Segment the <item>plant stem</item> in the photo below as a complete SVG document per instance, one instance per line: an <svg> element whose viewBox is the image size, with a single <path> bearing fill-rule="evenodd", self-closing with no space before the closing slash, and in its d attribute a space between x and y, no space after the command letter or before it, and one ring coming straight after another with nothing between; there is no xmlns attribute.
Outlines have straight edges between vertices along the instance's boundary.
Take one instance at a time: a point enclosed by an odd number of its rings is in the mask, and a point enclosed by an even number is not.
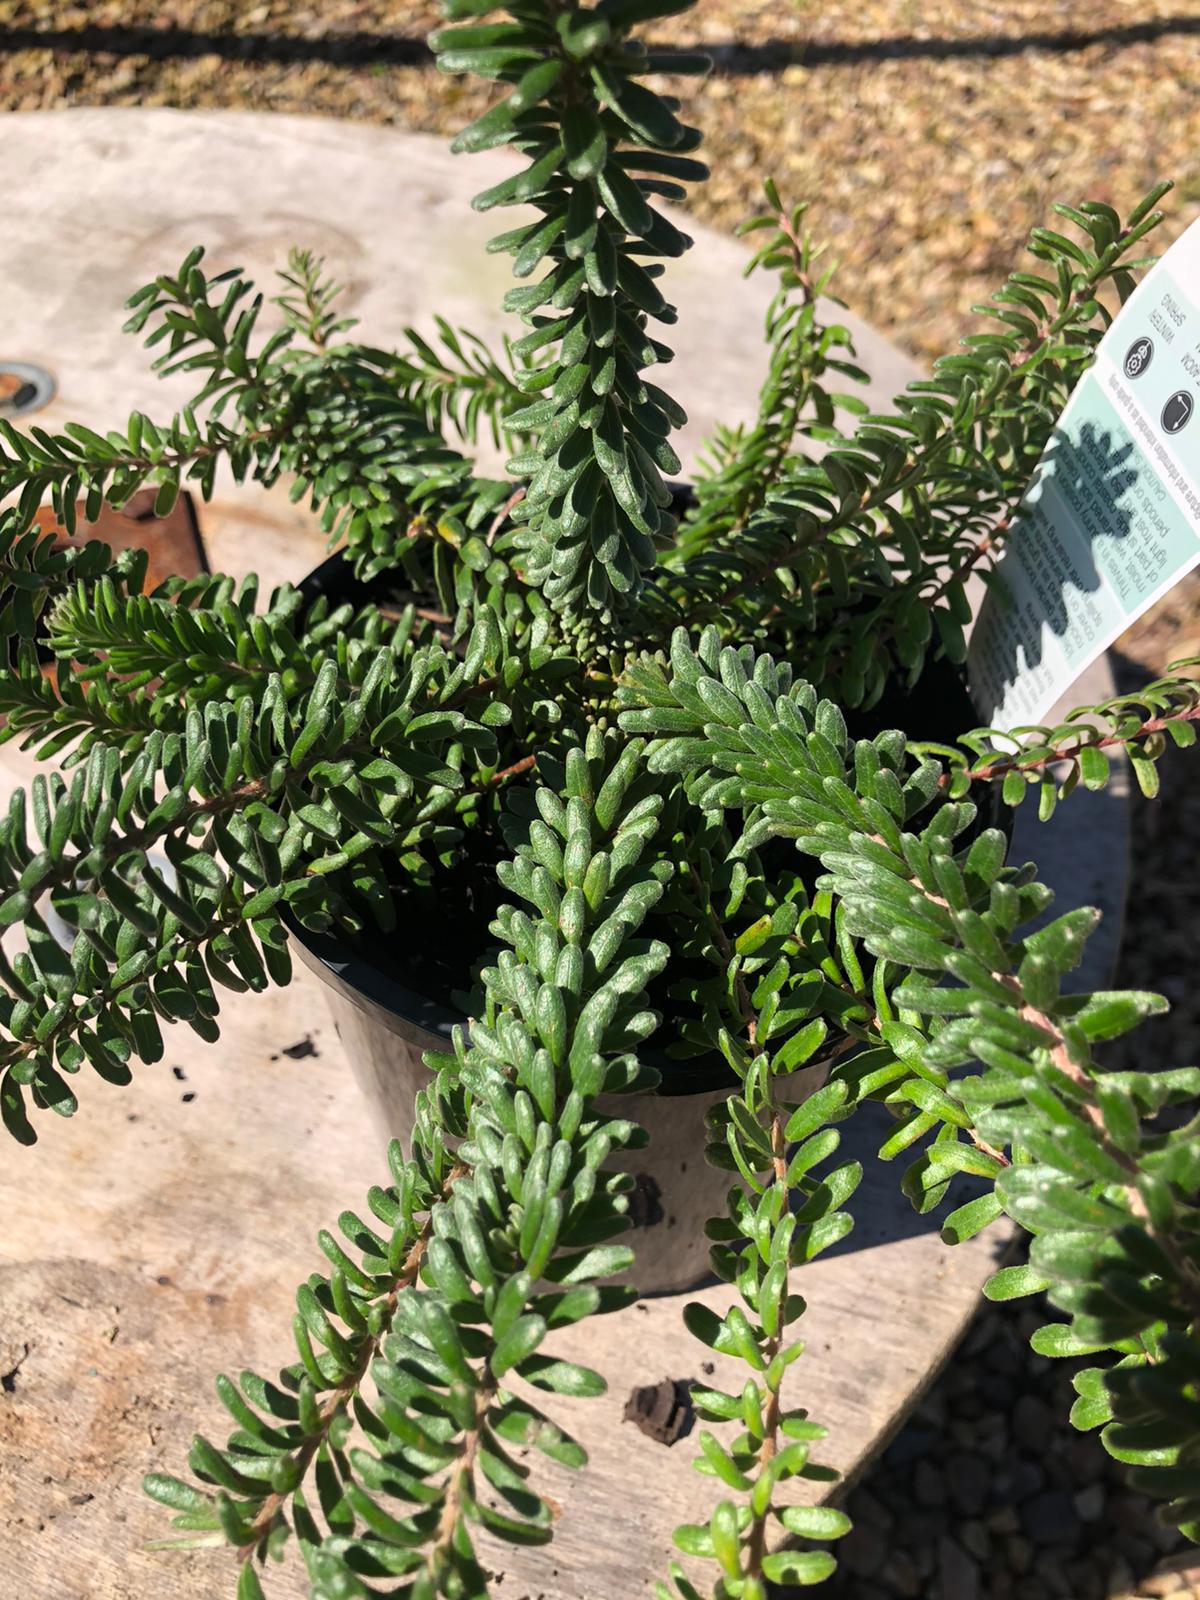
<svg viewBox="0 0 1200 1600"><path fill-rule="evenodd" d="M764 1077L764 1092L770 1114L770 1137L772 1185L781 1187L785 1196L780 1215L788 1216L791 1200L785 1137L786 1113L775 1101L773 1077L768 1072ZM777 1450L781 1412L780 1391L783 1379L781 1373L779 1386L767 1385L767 1402L763 1412L763 1437L758 1452L758 1475L766 1471ZM769 1507L752 1520L746 1538L747 1576L763 1581L762 1564L765 1556ZM734 993L748 1041L753 1049L756 1042L758 1019L739 967L734 976ZM715 944L727 962L735 957L735 952L710 901L708 907L708 916ZM768 1368L779 1353L782 1343L781 1327L763 1346L763 1359ZM691 868L693 883L700 887L698 874Z"/></svg>
<svg viewBox="0 0 1200 1600"><path fill-rule="evenodd" d="M331 1391L320 1407L320 1429L305 1440L296 1457L302 1480L327 1437L337 1415L365 1378L390 1328L389 1318L379 1334L365 1337L354 1370ZM381 1300L388 1313L393 1312L400 1293L415 1283L422 1267L432 1230L433 1212L438 1202L447 1197L454 1183L469 1170L466 1166L457 1163L447 1175L441 1193L433 1203L392 1285ZM270 1531L275 1518L288 1498L286 1493L273 1493L263 1503L251 1527L252 1537L238 1548L242 1561L249 1560Z"/></svg>
<svg viewBox="0 0 1200 1600"><path fill-rule="evenodd" d="M1133 733L1127 735L1109 734L1094 740L1065 740L1047 753L1024 760L1018 752L975 768L965 769L969 781L988 781L1006 776L1011 771L1032 772L1042 770L1058 762L1076 759L1080 750L1086 746L1099 749L1128 745L1164 731L1172 724L1200 721L1200 698L1195 705L1146 719ZM946 769L939 779L939 787L946 788L961 769Z"/></svg>
<svg viewBox="0 0 1200 1600"><path fill-rule="evenodd" d="M773 1089L768 1075L766 1092L772 1101L771 1137L773 1185L781 1187L786 1195L781 1213L786 1216L790 1210L791 1192L787 1179L787 1164L783 1112L773 1102ZM778 1387L767 1383L767 1401L763 1414L763 1437L757 1456L758 1477L766 1472L777 1450L781 1410L780 1395L783 1378L781 1373ZM748 1575L763 1581L762 1564L767 1553L766 1540L770 1505L752 1519L747 1538ZM782 1344L782 1328L764 1344L763 1356L768 1368L778 1355Z"/></svg>
<svg viewBox="0 0 1200 1600"><path fill-rule="evenodd" d="M487 1415L496 1392L496 1384L490 1380L480 1386L475 1395L475 1424L464 1435L457 1460L448 1479L436 1538L427 1555L428 1570L436 1580L441 1559L450 1549L461 1517L464 1496L470 1491L475 1461L481 1444Z"/></svg>

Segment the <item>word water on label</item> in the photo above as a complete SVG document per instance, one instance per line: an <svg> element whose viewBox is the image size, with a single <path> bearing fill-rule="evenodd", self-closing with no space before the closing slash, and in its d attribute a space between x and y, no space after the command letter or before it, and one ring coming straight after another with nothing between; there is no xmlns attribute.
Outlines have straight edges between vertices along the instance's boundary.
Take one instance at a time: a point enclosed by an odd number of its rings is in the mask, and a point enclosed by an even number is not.
<svg viewBox="0 0 1200 1600"><path fill-rule="evenodd" d="M1077 386L1032 477L977 618L968 649L968 677L979 715L989 725L1009 732L1039 721L1113 640L1200 560L1200 229L1196 222L1158 262L1130 297L1097 348L1094 362Z"/></svg>

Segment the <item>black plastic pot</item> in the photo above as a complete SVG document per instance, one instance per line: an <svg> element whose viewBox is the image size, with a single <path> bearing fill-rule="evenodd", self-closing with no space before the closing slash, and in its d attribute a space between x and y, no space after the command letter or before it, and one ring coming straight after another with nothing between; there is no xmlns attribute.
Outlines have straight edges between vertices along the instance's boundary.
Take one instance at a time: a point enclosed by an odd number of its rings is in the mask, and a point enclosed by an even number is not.
<svg viewBox="0 0 1200 1600"><path fill-rule="evenodd" d="M617 1098L601 1097L600 1109L609 1115L634 1115L649 1135L649 1146L615 1159L613 1165L636 1175L631 1214L635 1231L636 1283L642 1293L669 1293L691 1288L709 1276L708 1245L698 1221L722 1212L731 1176L704 1161L706 1113L730 1093L734 1080L721 1057L681 1063L663 1061L660 1089L637 1097L636 1109ZM294 952L325 984L336 1027L358 1082L373 1108L384 1140L396 1137L407 1146L415 1096L431 1079L423 1054L449 1048L453 1028L467 1020L460 1012L402 982L336 935L290 926ZM886 727L904 726L917 738L946 741L976 723L961 674L947 662L934 662L911 693L897 692L866 716L849 720L854 736L867 736ZM323 595L335 604L368 599L372 590L355 579L349 562L335 553L299 586L309 603ZM815 1092L826 1080L829 1058L811 1063L789 1091ZM484 941L463 939L464 949L474 949Z"/></svg>
<svg viewBox="0 0 1200 1600"><path fill-rule="evenodd" d="M599 1096L598 1109L606 1115L635 1118L646 1130L650 1142L645 1148L615 1157L611 1166L635 1175L631 1209L638 1266L630 1278L644 1294L675 1292L692 1287L708 1276L708 1243L695 1221L722 1212L730 1177L704 1161L705 1114L731 1092L722 1061L720 1073L678 1073L664 1080L665 1091L626 1098ZM422 1059L426 1051L447 1049L452 1028L466 1019L400 984L351 950L341 939L291 927L295 955L323 981L335 1025L360 1088L371 1105L384 1141L396 1137L407 1147L416 1093L428 1085L431 1076ZM812 1090L823 1084L828 1067L820 1063L804 1070ZM721 1079L719 1087L704 1087L716 1077Z"/></svg>

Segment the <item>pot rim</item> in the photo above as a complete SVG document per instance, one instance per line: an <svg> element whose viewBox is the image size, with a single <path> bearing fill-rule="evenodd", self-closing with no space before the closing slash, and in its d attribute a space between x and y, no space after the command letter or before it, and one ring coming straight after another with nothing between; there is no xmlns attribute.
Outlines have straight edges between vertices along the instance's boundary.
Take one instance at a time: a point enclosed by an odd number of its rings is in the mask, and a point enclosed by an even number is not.
<svg viewBox="0 0 1200 1600"><path fill-rule="evenodd" d="M361 956L339 935L304 928L287 910L282 916L290 941L303 964L332 989L389 1032L424 1051L452 1051L453 1028L466 1025L469 1017L410 988ZM653 1093L667 1098L733 1090L739 1080L722 1057L713 1053L686 1060L673 1060L656 1051L641 1052L640 1059L663 1074Z"/></svg>
<svg viewBox="0 0 1200 1600"><path fill-rule="evenodd" d="M304 928L286 908L282 917L291 942L304 965L330 987L383 1028L421 1050L447 1052L453 1049L453 1030L468 1023L466 1015L415 990L369 961L338 933ZM652 1093L672 1097L732 1090L740 1080L722 1056L715 1052L676 1061L659 1051L645 1051L640 1058L661 1071L661 1081ZM332 580L342 579L348 567L345 550L337 548L296 585L308 604L327 589ZM671 483L675 500L682 505L693 496L690 484ZM944 659L942 664L962 678L961 668Z"/></svg>

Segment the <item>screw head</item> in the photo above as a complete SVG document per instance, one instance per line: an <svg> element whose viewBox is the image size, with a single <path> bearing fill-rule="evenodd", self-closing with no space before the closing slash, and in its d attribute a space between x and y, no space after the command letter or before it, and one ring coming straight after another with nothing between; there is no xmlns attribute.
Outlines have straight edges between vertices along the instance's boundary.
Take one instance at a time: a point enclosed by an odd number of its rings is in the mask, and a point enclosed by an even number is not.
<svg viewBox="0 0 1200 1600"><path fill-rule="evenodd" d="M0 417L17 418L41 409L50 402L56 391L55 379L47 370L31 363L0 358Z"/></svg>

